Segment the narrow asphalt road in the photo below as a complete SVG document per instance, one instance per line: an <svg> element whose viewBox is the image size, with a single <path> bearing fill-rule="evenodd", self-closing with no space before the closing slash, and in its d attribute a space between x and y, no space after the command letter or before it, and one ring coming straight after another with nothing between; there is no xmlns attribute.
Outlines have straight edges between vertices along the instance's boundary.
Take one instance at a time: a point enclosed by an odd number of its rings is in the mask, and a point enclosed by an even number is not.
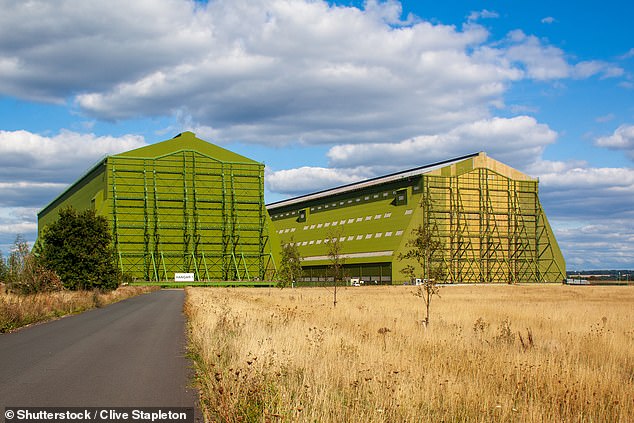
<svg viewBox="0 0 634 423"><path fill-rule="evenodd" d="M186 357L185 317L183 313L184 290L163 290L132 298L101 308L0 336L0 410L7 406L74 407L195 407L196 391L190 387L191 363Z"/></svg>

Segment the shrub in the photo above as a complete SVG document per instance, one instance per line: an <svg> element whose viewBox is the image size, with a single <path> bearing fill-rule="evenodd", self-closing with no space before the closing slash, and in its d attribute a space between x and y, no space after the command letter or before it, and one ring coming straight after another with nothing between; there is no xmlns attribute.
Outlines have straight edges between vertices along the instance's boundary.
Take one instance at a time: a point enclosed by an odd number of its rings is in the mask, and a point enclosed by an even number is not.
<svg viewBox="0 0 634 423"><path fill-rule="evenodd" d="M97 216L93 210L87 210L79 212L71 208L67 208L60 211L58 220L45 228L42 238L41 258L44 265L57 273L66 288L74 290L84 289L89 290L97 288L110 290L116 288L119 284L120 276L116 264L111 232L107 220L102 216Z"/></svg>
<svg viewBox="0 0 634 423"><path fill-rule="evenodd" d="M17 293L26 294L41 292L51 292L63 289L63 285L55 272L44 267L38 258L30 252L29 244L19 234L15 241L7 262L3 271L3 279L8 285L9 290Z"/></svg>

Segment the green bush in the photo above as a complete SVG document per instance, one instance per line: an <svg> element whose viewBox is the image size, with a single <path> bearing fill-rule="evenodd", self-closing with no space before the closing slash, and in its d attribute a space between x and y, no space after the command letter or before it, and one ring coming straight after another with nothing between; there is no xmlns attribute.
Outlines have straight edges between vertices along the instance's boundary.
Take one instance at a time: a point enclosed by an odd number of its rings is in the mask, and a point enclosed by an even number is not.
<svg viewBox="0 0 634 423"><path fill-rule="evenodd" d="M109 290L118 288L120 275L116 265L115 252L112 242L112 236L107 220L101 216L97 216L93 210L87 210L79 212L72 208L67 208L60 211L58 220L46 227L43 232L41 246L39 254L42 264L47 268L54 271L60 278L65 288L73 290L91 290L96 288Z"/></svg>

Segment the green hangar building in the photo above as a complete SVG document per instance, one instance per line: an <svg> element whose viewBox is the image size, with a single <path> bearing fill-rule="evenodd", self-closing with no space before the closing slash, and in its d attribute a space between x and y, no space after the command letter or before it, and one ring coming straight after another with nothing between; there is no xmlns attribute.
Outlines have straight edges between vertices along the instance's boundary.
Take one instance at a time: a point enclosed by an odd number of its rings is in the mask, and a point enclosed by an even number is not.
<svg viewBox="0 0 634 423"><path fill-rule="evenodd" d="M56 220L60 209L71 206L78 210L92 209L110 222L119 267L123 273L139 280L153 282L173 282L178 274L189 282L218 281L237 281L243 284L259 284L275 280L282 242L296 245L302 258L305 284L321 284L330 280L328 242L334 235L339 239L347 277L383 284L395 284L407 281L402 269L409 263L399 260L414 229L421 225L434 229L433 234L443 247L437 261L446 271L447 283L488 282L558 282L565 279L565 262L539 200L538 181L481 153L474 154L265 205L264 198L264 165L200 139L190 132L183 132L172 139L104 158L37 214L40 236L46 225Z"/></svg>
<svg viewBox="0 0 634 423"><path fill-rule="evenodd" d="M302 258L305 284L319 284L331 278L329 270L328 241L334 237L339 239L346 277L362 279L367 283L392 284L405 282L407 277L401 272L408 263L398 259L408 248L406 244L412 236L412 230L422 225L434 229L433 235L440 243L443 252L437 255L437 261L445 270L447 283L499 283L562 282L566 276L564 259L539 200L537 179L528 176L481 153L477 153L266 205L275 229L282 242L296 245Z"/></svg>
<svg viewBox="0 0 634 423"><path fill-rule="evenodd" d="M146 281L174 281L177 273L189 281L261 281L273 279L275 273L274 252L279 249L279 240L269 240L270 219L266 211L264 200L264 165L260 163L199 139L192 132L185 132L169 140L105 158L37 214L39 234L50 223L57 220L59 209L70 206L78 210L94 209L98 215L106 217L111 226L119 266L122 272L134 278Z"/></svg>

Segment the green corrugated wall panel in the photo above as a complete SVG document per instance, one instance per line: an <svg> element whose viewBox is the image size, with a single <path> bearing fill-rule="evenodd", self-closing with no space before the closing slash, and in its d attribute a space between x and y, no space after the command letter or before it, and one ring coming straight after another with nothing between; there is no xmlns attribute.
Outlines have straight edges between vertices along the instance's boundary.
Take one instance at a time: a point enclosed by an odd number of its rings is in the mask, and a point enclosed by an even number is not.
<svg viewBox="0 0 634 423"><path fill-rule="evenodd" d="M474 169L473 159L467 159L456 164L456 175L459 175L470 172Z"/></svg>
<svg viewBox="0 0 634 423"><path fill-rule="evenodd" d="M107 216L109 211L108 206L106 203L107 195L106 163L102 162L93 168L83 177L76 183L72 185L56 199L38 213L38 235L40 235L43 228L57 220L59 210L69 206L81 211L87 209L94 208L98 215Z"/></svg>
<svg viewBox="0 0 634 423"><path fill-rule="evenodd" d="M563 282L566 278L566 270L565 261L557 242L551 227L545 214L540 208L539 220L543 226L543 230L539 242L539 270L545 282Z"/></svg>
<svg viewBox="0 0 634 423"><path fill-rule="evenodd" d="M220 162L196 151L182 150L153 159L141 159L134 155L120 155L112 157L110 162L111 198L117 248L121 256L121 269L137 278L155 279L154 267L157 263L163 278L172 278L174 272L195 272L199 278L220 279L252 279L265 277L261 262L267 239L263 236L265 223L260 182L263 175L263 166L257 162L245 163L232 163Z"/></svg>
<svg viewBox="0 0 634 423"><path fill-rule="evenodd" d="M273 223L281 239L285 242L292 242L300 243L299 247L302 257L323 256L326 250L324 241L329 235L336 233L340 238L345 238L342 242L342 254L351 254L364 253L370 251L392 251L397 248L402 231L406 228L413 212L413 208L408 205L395 206L391 204L394 198L394 190L386 190L379 193L380 198L371 198L377 194L351 195L337 202L344 201L346 205L326 211L313 212L308 208L306 222L297 222L297 214L283 219L277 219ZM348 200L354 201L348 206ZM323 208L326 204L319 206Z"/></svg>

